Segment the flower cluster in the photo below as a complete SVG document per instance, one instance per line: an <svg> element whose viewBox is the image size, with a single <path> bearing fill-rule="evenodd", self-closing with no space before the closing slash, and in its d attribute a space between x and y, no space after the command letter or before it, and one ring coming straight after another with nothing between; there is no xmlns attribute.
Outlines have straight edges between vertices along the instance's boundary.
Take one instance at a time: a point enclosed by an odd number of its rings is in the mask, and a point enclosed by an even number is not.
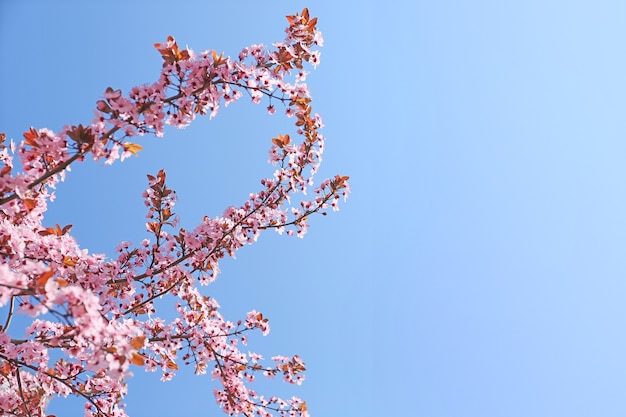
<svg viewBox="0 0 626 417"><path fill-rule="evenodd" d="M7 316L0 328L0 413L21 416L46 416L46 405L52 398L73 395L85 398L85 416L126 416L121 400L126 394L131 365L161 372L161 380L172 380L181 364L193 366L197 374L209 373L220 383L214 394L219 405L228 415L265 416L308 416L306 403L295 397L288 400L260 395L249 386L259 373L269 378L279 374L289 383L301 384L305 367L300 357L273 356L273 365L263 365L261 354L240 351L250 331L270 332L267 318L254 310L235 323L221 316L217 301L201 292L199 288L212 282L220 272L219 260L256 241L261 232L270 229L301 237L306 233L308 216L336 208L340 198L349 195L348 176L334 176L312 190L312 200L304 198L321 161L324 142L321 117L312 112L310 95L306 83L305 63L317 66L320 55L314 48L323 40L306 8L299 14L288 16L287 38L270 49L258 44L243 49L236 60L213 51L199 53L178 47L174 37L155 45L164 60L160 76L154 84L134 87L128 95L108 87L96 105L94 120L88 125L67 126L60 132L30 128L19 145L5 145L4 134L0 137L0 306ZM82 250L71 234L71 225L46 225L44 215L55 186L63 180L71 165L89 158L110 164L135 154L143 148L132 138L150 133L162 137L165 123L182 129L200 115L216 116L221 108L247 95L256 103L268 100L268 113L275 114L277 104L295 121L297 140L284 133L272 139L269 161L275 166L274 175L261 181L261 188L239 207L228 207L220 217L206 217L192 230L180 229L177 215L173 211L177 194L167 187L165 170L149 176L144 198L148 210L146 228L149 237L137 245L122 241L111 259ZM158 316L165 299L171 300L177 317L167 320ZM16 315L28 315L33 319L22 332L11 325ZM22 172L14 172L13 156L20 158Z"/></svg>

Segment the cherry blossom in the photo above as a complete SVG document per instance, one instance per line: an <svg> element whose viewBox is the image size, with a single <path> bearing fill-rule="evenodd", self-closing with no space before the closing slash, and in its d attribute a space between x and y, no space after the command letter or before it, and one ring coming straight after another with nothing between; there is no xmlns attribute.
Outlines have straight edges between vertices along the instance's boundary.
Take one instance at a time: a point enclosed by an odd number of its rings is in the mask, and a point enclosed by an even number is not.
<svg viewBox="0 0 626 417"><path fill-rule="evenodd" d="M65 127L59 132L30 127L19 144L6 145L6 136L0 136L0 306L7 315L0 325L0 413L19 416L45 416L48 403L70 395L85 399L84 416L127 416L123 405L132 371L160 372L162 381L174 379L180 366L192 366L197 375L209 374L216 381L215 396L218 405L227 415L264 416L309 416L306 402L296 397L285 399L259 394L251 386L259 375L272 378L278 375L289 384L302 384L306 368L299 356L274 356L267 363L259 353L239 350L248 344L247 333L259 330L265 336L270 330L268 319L253 309L241 320L231 321L221 316L219 303L200 289L212 283L220 273L219 260L254 242L266 230L304 237L310 215L338 209L338 201L349 194L348 177L338 175L315 186L313 178L322 160L324 137L318 132L323 126L321 117L312 111L305 65L318 66L322 36L306 8L299 14L287 16L286 39L271 46L253 45L242 49L236 60L214 50L202 52L179 48L173 36L154 45L164 60L157 82L134 87L127 94L109 86L96 104L91 123ZM279 134L270 140L269 161L274 170L240 206L227 207L220 216L206 217L190 231L180 227L175 211L176 193L167 187L165 170L147 176L147 188L143 195L146 208L146 238L138 244L121 242L110 257L87 252L71 235L71 225L49 225L45 218L47 205L73 165L90 159L112 165L143 150L138 141L147 134L163 137L165 124L184 129L198 116L216 117L221 109L247 96L254 103L265 102L270 115L282 106L286 115L294 120L295 132ZM165 296L172 302L177 316L166 320L158 315ZM30 324L24 329L17 328L13 320L18 314L29 318ZM17 157L22 171L17 173L13 161Z"/></svg>

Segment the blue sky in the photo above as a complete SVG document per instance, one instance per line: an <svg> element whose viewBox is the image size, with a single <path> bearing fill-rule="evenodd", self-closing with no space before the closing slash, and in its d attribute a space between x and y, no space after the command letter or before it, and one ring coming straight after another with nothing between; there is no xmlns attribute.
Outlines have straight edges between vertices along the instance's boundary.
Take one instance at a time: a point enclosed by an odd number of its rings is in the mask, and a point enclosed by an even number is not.
<svg viewBox="0 0 626 417"><path fill-rule="evenodd" d="M178 2L56 2L7 0L0 4L0 130L17 140L30 125L58 130L64 125L90 122L94 105L108 86L124 89L155 80L161 61L152 44L170 36L196 50L215 49L235 56L244 45L283 39L284 17L308 6L326 37L320 66L309 78L316 108L324 117L327 142L320 178L339 174L351 176L352 195L338 213L315 219L304 241L268 234L223 265L221 279L207 290L221 302L225 316L236 319L255 308L270 318L271 335L253 340L253 348L266 355L299 353L308 364L307 380L300 388L273 386L274 391L305 397L313 416L597 416L626 415L626 231L625 30L626 4L618 1L366 1ZM219 215L226 206L241 203L273 169L266 162L270 138L291 128L289 119L266 115L263 109L241 101L212 120L196 120L186 131L168 130L164 139L145 138L140 156L108 168L89 163L78 165L57 191L57 200L49 211L49 223L74 224L73 232L85 248L109 254L120 240L141 241L145 236L141 193L146 186L145 175L166 168L170 187L179 193L178 213L187 227L206 215ZM129 384L128 411L131 416L216 415L211 380L182 374L169 384L139 372ZM50 407L58 415L79 415L77 403L58 401ZM298 301L289 300L284 291L301 295Z"/></svg>

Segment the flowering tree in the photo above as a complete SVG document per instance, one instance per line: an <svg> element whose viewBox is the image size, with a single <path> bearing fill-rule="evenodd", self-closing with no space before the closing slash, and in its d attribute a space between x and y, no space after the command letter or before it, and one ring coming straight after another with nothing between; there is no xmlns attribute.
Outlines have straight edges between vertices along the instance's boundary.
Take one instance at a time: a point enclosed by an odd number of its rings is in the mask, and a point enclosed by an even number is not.
<svg viewBox="0 0 626 417"><path fill-rule="evenodd" d="M323 40L306 8L300 14L288 16L287 38L270 49L258 44L243 49L236 60L211 51L200 53L180 49L172 36L164 44L154 44L164 60L160 78L153 84L134 87L128 95L109 87L96 105L95 117L89 125L67 126L60 132L30 128L19 145L7 144L3 134L0 152L0 309L5 315L0 325L0 415L46 416L46 405L53 397L74 395L85 399L85 416L126 416L122 401L132 369L161 370L162 380L171 380L181 364L193 366L196 374L210 373L219 383L214 392L218 404L228 415L265 416L307 416L307 404L298 398L285 399L261 395L249 386L260 373L270 378L278 375L290 383L301 384L305 367L300 357L273 356L267 363L260 354L242 352L247 333L258 328L265 336L269 331L268 320L256 310L235 323L222 318L217 301L198 290L213 281L219 273L219 260L256 241L262 231L270 229L302 237L307 229L307 218L330 207L337 211L338 200L348 194L347 176L336 176L315 186L311 200L305 197L321 159L324 141L320 116L312 112L309 91L305 83L305 62L317 66L320 54L312 48ZM239 207L228 207L220 217L206 217L192 230L181 229L173 208L177 194L167 187L165 171L148 176L148 187L143 196L148 210L146 228L150 237L137 245L122 241L111 259L82 250L70 233L71 226L47 225L44 216L55 185L62 181L71 165L89 158L109 164L133 155L143 148L129 139L150 133L162 137L164 124L185 127L198 115L216 116L222 104L226 106L247 94L255 104L267 100L269 114L282 105L287 116L295 120L297 140L285 133L273 137L268 160L276 167L273 177L261 180L262 187ZM177 316L168 321L159 314L163 295L172 298ZM31 316L25 329L15 329L16 315ZM22 172L14 172L13 156L19 157Z"/></svg>

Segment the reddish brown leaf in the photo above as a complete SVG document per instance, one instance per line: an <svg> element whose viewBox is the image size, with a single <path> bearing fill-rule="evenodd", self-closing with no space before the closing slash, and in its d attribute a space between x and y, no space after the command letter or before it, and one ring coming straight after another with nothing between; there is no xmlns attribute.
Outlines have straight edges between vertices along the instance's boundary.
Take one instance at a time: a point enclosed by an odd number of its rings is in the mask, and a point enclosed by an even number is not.
<svg viewBox="0 0 626 417"><path fill-rule="evenodd" d="M39 134L37 130L32 127L30 127L28 132L25 132L23 135L25 139L26 144L32 146L36 146L36 139L39 138Z"/></svg>
<svg viewBox="0 0 626 417"><path fill-rule="evenodd" d="M28 212L29 212L34 209L37 205L37 204L36 200L32 199L24 199L23 201L26 208Z"/></svg>
<svg viewBox="0 0 626 417"><path fill-rule="evenodd" d="M37 278L35 280L35 286L38 287L43 288L46 284L49 279L54 275L54 271L52 269L48 269Z"/></svg>
<svg viewBox="0 0 626 417"><path fill-rule="evenodd" d="M145 362L145 360L143 356L136 352L133 352L129 361L131 363L138 366L143 366Z"/></svg>
<svg viewBox="0 0 626 417"><path fill-rule="evenodd" d="M131 338L130 344L134 349L138 350L142 348L143 348L146 337L146 336L141 335L143 336L138 336L132 339Z"/></svg>
<svg viewBox="0 0 626 417"><path fill-rule="evenodd" d="M126 142L122 145L125 151L129 152L134 155L138 155L136 154L143 149L141 145L128 142Z"/></svg>
<svg viewBox="0 0 626 417"><path fill-rule="evenodd" d="M69 256L65 256L63 260L64 265L69 266L75 266L77 263L77 258L74 258Z"/></svg>

